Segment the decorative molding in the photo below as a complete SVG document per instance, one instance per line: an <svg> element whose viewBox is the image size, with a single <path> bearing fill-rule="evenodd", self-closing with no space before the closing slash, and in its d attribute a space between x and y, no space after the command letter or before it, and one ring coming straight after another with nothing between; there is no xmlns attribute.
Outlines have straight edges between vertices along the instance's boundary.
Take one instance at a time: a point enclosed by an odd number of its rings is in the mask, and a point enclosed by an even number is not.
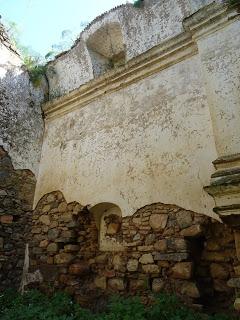
<svg viewBox="0 0 240 320"><path fill-rule="evenodd" d="M223 28L227 25L232 23L234 21L240 19L239 6L240 5L230 6L227 4L221 4L213 2L207 6L202 8L191 16L185 19L183 23L185 30L191 33L194 40L197 40L203 37L205 37Z"/></svg>
<svg viewBox="0 0 240 320"><path fill-rule="evenodd" d="M110 71L98 78L90 81L79 88L61 97L55 99L47 103L42 107L47 120L62 116L76 109L81 108L93 101L107 94L121 89L139 81L190 57L198 53L196 40L213 32L223 27L234 20L239 19L239 14L236 7L229 8L227 5L217 4L215 2L201 9L190 17L185 19L183 23L185 31L177 36L158 45L137 57L129 61L126 65Z"/></svg>
<svg viewBox="0 0 240 320"><path fill-rule="evenodd" d="M197 45L193 42L190 34L186 32L166 42L151 49L138 57L133 59L123 66L108 72L100 77L92 80L66 95L48 102L43 106L43 110L47 119L58 117L84 106L106 94L119 90L166 68L183 60L196 54L197 52Z"/></svg>

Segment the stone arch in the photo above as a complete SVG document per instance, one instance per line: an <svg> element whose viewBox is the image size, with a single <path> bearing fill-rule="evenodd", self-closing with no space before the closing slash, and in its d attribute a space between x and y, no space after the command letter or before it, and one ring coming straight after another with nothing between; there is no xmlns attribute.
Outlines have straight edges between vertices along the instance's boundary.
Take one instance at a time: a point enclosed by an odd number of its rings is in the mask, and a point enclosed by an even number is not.
<svg viewBox="0 0 240 320"><path fill-rule="evenodd" d="M93 215L99 232L99 249L102 251L121 251L123 250L121 225L122 221L122 213L120 207L112 203L103 202L105 203L100 203L91 208L90 211Z"/></svg>
<svg viewBox="0 0 240 320"><path fill-rule="evenodd" d="M96 77L113 68L125 63L125 46L120 24L116 22L105 24L98 29L92 34L88 38L86 42L87 48L89 52L91 58L94 76Z"/></svg>

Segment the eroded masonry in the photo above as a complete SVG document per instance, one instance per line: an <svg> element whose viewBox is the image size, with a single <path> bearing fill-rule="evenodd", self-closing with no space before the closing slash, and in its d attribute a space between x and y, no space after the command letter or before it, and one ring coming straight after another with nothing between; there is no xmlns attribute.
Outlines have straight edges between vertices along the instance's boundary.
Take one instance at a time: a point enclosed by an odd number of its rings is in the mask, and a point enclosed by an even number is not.
<svg viewBox="0 0 240 320"><path fill-rule="evenodd" d="M60 55L47 66L47 81L43 80L39 88L33 86L19 56L12 47L2 25L0 29L0 109L0 289L20 285L27 243L29 247L30 265L24 279L26 286L37 286L47 291L62 289L72 294L83 305L99 301L112 292L129 295L139 294L146 303L151 301L153 293L164 291L177 293L186 303L223 308L233 304L240 311L240 44L240 10L238 2L230 6L229 1L193 0L144 0L139 8L126 4L113 9L94 20L82 33L71 50Z"/></svg>

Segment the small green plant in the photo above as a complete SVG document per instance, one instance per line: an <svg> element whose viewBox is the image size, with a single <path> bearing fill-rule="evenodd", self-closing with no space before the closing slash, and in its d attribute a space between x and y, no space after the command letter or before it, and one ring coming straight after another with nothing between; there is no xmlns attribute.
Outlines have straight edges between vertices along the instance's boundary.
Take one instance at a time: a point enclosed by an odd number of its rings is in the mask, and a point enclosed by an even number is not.
<svg viewBox="0 0 240 320"><path fill-rule="evenodd" d="M235 5L239 4L240 6L240 0L227 0L228 5L232 6Z"/></svg>
<svg viewBox="0 0 240 320"><path fill-rule="evenodd" d="M36 87L40 86L42 78L45 76L46 70L46 65L40 63L38 58L32 57L28 55L24 57L23 61L26 68L29 73L29 76L31 81L35 87Z"/></svg>
<svg viewBox="0 0 240 320"><path fill-rule="evenodd" d="M134 0L133 6L137 8L141 8L143 4L144 0L136 0L135 2Z"/></svg>
<svg viewBox="0 0 240 320"><path fill-rule="evenodd" d="M234 320L230 317L225 315L216 315L208 316L190 309L184 305L174 296L165 294L161 294L155 297L155 301L152 305L147 307L142 304L139 297L123 298L125 297L114 296L110 299L106 311L99 313L94 313L86 309L82 308L71 299L67 294L58 292L51 296L47 296L36 290L32 290L22 295L12 290L8 290L0 295L0 319L3 320L159 320Z"/></svg>

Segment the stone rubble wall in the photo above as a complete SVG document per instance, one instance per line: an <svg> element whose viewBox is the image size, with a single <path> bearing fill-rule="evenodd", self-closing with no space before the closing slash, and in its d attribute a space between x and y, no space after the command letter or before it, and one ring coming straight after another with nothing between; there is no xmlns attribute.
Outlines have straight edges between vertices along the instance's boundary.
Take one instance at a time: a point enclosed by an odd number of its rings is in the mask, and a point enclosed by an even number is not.
<svg viewBox="0 0 240 320"><path fill-rule="evenodd" d="M31 230L31 225L32 205L36 181L34 176L30 170L14 170L11 160L6 151L0 146L0 291L10 287L19 287L23 265L26 240Z"/></svg>
<svg viewBox="0 0 240 320"><path fill-rule="evenodd" d="M44 278L41 288L47 291L52 291L58 289L65 290L74 296L82 304L94 303L108 294L117 293L127 295L140 295L145 303L151 302L152 294L164 291L177 293L184 301L190 304L211 305L212 302L216 307L220 302L223 308L232 303L234 293L228 282L240 267L237 260L233 232L226 226L203 215L188 211L173 205L167 205L160 203L152 204L139 209L132 217L123 217L121 223L107 219L107 225L106 240L122 239L123 251L111 251L104 252L99 250L98 239L99 232L92 214L88 209L75 202L67 204L61 192L57 191L46 195L38 203L33 215L33 227L31 233L32 240L30 251L32 271L39 269Z"/></svg>

